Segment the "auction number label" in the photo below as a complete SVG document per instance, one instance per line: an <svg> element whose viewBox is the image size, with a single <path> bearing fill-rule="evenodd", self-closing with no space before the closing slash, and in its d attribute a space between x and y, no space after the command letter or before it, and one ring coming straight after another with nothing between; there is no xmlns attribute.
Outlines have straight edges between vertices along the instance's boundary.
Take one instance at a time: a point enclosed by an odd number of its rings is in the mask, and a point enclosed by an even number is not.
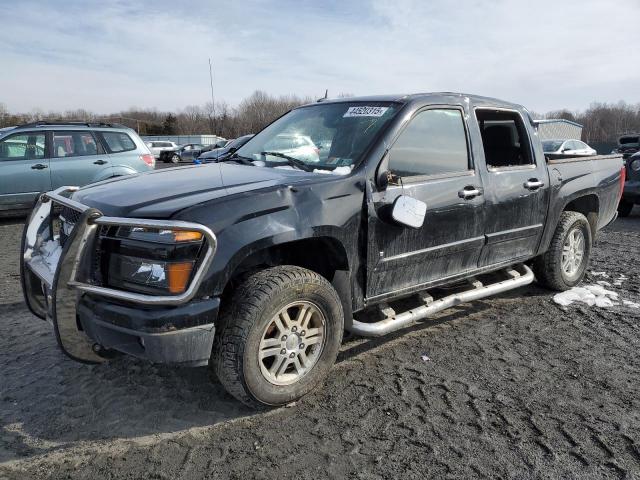
<svg viewBox="0 0 640 480"><path fill-rule="evenodd" d="M352 107L349 107L345 114L344 113L343 118L352 117L381 117L388 109L388 107L364 106L356 106Z"/></svg>

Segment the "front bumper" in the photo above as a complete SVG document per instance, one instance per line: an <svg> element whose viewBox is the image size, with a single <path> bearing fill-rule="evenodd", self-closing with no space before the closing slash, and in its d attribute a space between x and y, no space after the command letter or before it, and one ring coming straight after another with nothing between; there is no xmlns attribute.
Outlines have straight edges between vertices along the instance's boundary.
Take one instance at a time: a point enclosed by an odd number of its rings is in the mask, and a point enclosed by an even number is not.
<svg viewBox="0 0 640 480"><path fill-rule="evenodd" d="M26 303L33 313L52 322L59 346L71 358L83 362L96 363L104 361L103 350L113 349L156 362L179 363L198 365L206 363L209 357L215 331L214 325L219 304L219 299L195 300L195 295L212 260L216 247L216 236L205 226L188 222L105 217L97 210L78 203L62 195L63 192L74 191L75 187L63 187L55 191L41 195L25 227L22 244L21 281ZM141 226L202 231L207 243L207 248L185 292L179 295L163 296L139 294L102 286L92 280L92 262L99 226ZM61 243L61 236L53 233L54 205L73 209L79 216L71 231L65 231L65 241Z"/></svg>
<svg viewBox="0 0 640 480"><path fill-rule="evenodd" d="M215 327L211 320L216 318L220 302L218 298L190 302L178 307L144 310L134 307L111 303L85 294L78 302L77 311L79 324L88 337L103 349L114 350L156 363L165 363L198 366L207 365L211 352L215 331Z"/></svg>

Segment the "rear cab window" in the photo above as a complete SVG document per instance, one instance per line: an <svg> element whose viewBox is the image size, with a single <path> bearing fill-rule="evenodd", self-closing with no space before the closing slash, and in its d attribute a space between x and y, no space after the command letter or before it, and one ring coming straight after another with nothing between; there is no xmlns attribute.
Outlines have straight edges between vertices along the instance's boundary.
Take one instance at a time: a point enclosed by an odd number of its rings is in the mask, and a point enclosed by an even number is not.
<svg viewBox="0 0 640 480"><path fill-rule="evenodd" d="M480 128L486 163L489 170L529 167L536 166L528 134L522 116L516 111L485 109L477 109L475 113Z"/></svg>
<svg viewBox="0 0 640 480"><path fill-rule="evenodd" d="M472 169L470 159L467 135L462 111L455 108L434 108L418 112L398 137L389 152L389 169L393 176L405 179L461 173L467 172Z"/></svg>
<svg viewBox="0 0 640 480"><path fill-rule="evenodd" d="M101 131L97 133L102 137L107 147L109 153L118 153L136 150L137 147L135 143L128 134L121 132L111 132Z"/></svg>

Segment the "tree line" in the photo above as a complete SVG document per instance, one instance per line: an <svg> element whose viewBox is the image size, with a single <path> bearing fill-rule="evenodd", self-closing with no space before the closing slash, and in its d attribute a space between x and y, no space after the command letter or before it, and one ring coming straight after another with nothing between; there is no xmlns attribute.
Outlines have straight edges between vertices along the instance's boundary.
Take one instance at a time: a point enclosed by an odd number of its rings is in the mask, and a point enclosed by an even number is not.
<svg viewBox="0 0 640 480"><path fill-rule="evenodd" d="M108 115L97 114L83 109L60 112L45 112L37 110L29 113L11 113L0 101L0 128L37 121L74 120L78 121L119 123L131 127L143 135L167 135L212 134L227 138L231 138L259 131L272 121L296 106L314 101L315 99L295 95L275 96L262 91L256 91L235 106L231 106L225 101L209 102L203 105L190 105L179 111L170 112L153 109L132 109ZM533 118L563 118L583 125L582 141L591 142L615 142L618 136L625 133L640 132L640 104L630 104L622 101L615 104L603 103L593 103L584 111L573 112L565 109L549 112L543 115L532 114Z"/></svg>

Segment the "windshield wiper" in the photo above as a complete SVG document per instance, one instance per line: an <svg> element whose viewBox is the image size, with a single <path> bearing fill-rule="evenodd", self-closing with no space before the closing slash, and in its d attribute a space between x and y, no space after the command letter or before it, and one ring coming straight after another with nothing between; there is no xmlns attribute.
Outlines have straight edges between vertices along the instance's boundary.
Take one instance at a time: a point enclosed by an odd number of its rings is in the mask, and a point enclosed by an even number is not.
<svg viewBox="0 0 640 480"><path fill-rule="evenodd" d="M289 165L295 167L304 171L309 172L313 171L313 168L307 165L302 161L296 158L287 155L280 152L264 151L260 155L269 155L285 159Z"/></svg>
<svg viewBox="0 0 640 480"><path fill-rule="evenodd" d="M241 164L246 165L255 166L255 165L249 157L245 157L240 155L236 153L234 153L234 154L230 156L219 161L223 162L230 161L234 161Z"/></svg>

